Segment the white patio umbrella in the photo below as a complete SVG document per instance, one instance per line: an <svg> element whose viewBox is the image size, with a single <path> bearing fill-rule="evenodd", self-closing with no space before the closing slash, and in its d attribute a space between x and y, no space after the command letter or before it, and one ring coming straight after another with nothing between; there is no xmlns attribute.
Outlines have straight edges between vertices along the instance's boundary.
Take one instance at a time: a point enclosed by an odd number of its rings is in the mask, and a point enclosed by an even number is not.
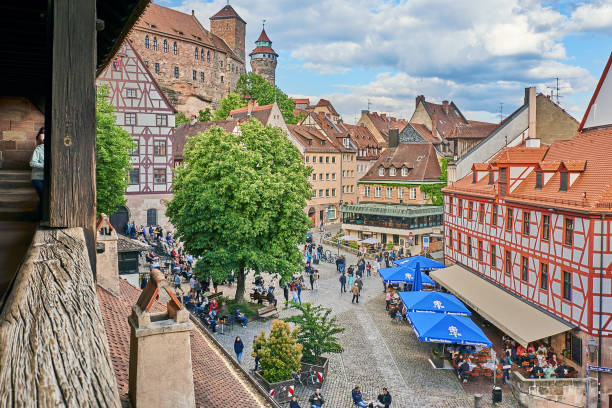
<svg viewBox="0 0 612 408"><path fill-rule="evenodd" d="M346 235L348 236L343 236L339 238L337 238L341 241L352 241L359 242L360 240L360 239L356 237L350 236Z"/></svg>
<svg viewBox="0 0 612 408"><path fill-rule="evenodd" d="M360 242L363 244L376 244L380 243L380 240L376 238L372 237L366 239Z"/></svg>

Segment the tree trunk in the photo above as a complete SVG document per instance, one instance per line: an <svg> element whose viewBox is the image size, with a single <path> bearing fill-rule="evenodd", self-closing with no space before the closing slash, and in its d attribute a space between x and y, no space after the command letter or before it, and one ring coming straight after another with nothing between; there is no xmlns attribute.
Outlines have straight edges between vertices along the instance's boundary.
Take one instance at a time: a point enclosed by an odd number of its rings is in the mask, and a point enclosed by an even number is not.
<svg viewBox="0 0 612 408"><path fill-rule="evenodd" d="M245 286L245 282L246 270L244 269L239 269L236 274L237 282L235 297L235 301L242 301L244 297Z"/></svg>

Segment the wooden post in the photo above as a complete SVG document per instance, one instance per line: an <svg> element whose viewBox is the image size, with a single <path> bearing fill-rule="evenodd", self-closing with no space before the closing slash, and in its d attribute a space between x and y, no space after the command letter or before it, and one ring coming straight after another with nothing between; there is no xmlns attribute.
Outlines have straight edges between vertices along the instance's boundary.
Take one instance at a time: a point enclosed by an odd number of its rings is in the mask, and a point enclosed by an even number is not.
<svg viewBox="0 0 612 408"><path fill-rule="evenodd" d="M95 176L96 144L95 88L96 20L96 0L55 0L53 11L53 59L51 121L49 171L49 227L83 227L92 269L95 275L95 241L94 228L96 208L96 180Z"/></svg>

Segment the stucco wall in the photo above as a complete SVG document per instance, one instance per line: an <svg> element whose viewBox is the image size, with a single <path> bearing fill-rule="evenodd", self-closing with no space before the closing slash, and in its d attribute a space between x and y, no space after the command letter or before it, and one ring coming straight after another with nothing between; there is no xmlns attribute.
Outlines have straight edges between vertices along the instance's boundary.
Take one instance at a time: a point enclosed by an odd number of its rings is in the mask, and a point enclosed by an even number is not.
<svg viewBox="0 0 612 408"><path fill-rule="evenodd" d="M556 140L564 140L571 139L577 132L578 126L578 122L553 103L544 95L539 95L536 100L536 132L537 138L541 139L541 143L550 144Z"/></svg>

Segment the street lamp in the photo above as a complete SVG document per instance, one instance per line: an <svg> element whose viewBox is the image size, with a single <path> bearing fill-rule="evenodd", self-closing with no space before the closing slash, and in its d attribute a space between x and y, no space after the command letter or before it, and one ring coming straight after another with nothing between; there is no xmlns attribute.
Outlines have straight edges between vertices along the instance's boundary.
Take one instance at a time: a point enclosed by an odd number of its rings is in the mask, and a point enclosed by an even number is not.
<svg viewBox="0 0 612 408"><path fill-rule="evenodd" d="M587 344L587 348L589 353L589 357L592 363L594 360L596 352L597 354L598 346L597 341L593 338L592 337L588 340Z"/></svg>

